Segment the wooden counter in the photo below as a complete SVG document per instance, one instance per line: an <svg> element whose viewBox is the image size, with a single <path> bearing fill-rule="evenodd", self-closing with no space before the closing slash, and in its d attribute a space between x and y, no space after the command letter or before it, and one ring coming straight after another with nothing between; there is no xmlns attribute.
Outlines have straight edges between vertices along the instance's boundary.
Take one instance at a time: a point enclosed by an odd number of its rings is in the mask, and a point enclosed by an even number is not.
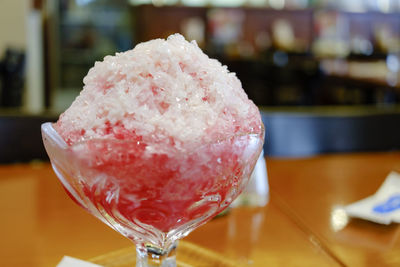
<svg viewBox="0 0 400 267"><path fill-rule="evenodd" d="M335 228L332 212L335 207L353 202L374 193L391 170L400 171L400 152L389 153L347 154L328 155L299 159L268 159L267 163L271 193L270 203L264 208L235 208L226 216L215 219L191 233L186 240L210 249L232 259L245 266L400 266L400 227L396 224L385 226L354 219L341 231ZM131 242L124 238L90 215L68 198L48 163L8 165L0 166L0 208L3 212L0 222L1 235L0 250L1 266L31 266L46 267L55 266L62 256L66 255L86 259L115 250L131 246Z"/></svg>

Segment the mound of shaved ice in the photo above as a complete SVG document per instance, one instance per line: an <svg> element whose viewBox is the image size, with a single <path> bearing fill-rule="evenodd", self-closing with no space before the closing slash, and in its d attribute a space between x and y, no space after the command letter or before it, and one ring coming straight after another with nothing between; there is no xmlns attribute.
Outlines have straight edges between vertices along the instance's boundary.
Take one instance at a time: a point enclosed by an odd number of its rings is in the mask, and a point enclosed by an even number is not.
<svg viewBox="0 0 400 267"><path fill-rule="evenodd" d="M226 66L204 54L194 41L188 42L180 34L174 34L165 39L158 39L139 44L132 50L111 56L106 56L102 62L97 62L84 79L84 88L68 110L62 114L54 127L69 145L92 139L107 139L139 141L144 144L158 144L182 148L187 144L197 144L208 143L247 133L259 133L263 130L259 111L243 90L240 82L234 73L229 72Z"/></svg>

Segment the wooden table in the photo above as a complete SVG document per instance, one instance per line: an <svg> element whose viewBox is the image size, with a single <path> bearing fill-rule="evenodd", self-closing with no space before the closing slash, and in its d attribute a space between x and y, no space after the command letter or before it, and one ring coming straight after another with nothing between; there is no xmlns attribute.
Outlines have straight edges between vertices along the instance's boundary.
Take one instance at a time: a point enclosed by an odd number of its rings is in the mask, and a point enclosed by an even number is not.
<svg viewBox="0 0 400 267"><path fill-rule="evenodd" d="M374 193L391 170L400 171L400 152L385 153L327 155L300 159L267 159L271 196L269 204L263 208L235 208L226 216L215 219L191 233L186 240L213 250L246 266L400 266L400 227L396 224L385 226L354 219L343 229L338 231L332 224L332 211L336 206L348 204ZM0 224L0 252L1 266L35 266L46 267L55 266L64 254L85 259L132 245L131 243L77 206L67 196L59 184L48 163L34 163L32 164L10 165L0 166L0 206L2 213Z"/></svg>

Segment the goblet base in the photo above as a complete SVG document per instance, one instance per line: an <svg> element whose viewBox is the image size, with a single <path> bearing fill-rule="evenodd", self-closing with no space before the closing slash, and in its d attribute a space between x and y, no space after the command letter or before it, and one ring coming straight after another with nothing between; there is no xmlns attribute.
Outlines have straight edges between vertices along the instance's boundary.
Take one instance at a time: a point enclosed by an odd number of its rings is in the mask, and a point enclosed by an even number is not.
<svg viewBox="0 0 400 267"><path fill-rule="evenodd" d="M137 258L136 263L136 267L176 267L176 253L177 241L168 250L164 250L150 244L136 244L136 252Z"/></svg>

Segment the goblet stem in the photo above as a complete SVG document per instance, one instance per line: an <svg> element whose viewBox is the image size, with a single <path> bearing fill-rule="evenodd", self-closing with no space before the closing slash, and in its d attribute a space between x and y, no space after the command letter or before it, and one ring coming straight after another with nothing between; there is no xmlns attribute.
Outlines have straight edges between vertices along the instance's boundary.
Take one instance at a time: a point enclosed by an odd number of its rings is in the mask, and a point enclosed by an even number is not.
<svg viewBox="0 0 400 267"><path fill-rule="evenodd" d="M136 267L176 267L176 249L177 243L175 243L170 249L166 250L147 244L137 244L136 247L137 260L136 261Z"/></svg>

